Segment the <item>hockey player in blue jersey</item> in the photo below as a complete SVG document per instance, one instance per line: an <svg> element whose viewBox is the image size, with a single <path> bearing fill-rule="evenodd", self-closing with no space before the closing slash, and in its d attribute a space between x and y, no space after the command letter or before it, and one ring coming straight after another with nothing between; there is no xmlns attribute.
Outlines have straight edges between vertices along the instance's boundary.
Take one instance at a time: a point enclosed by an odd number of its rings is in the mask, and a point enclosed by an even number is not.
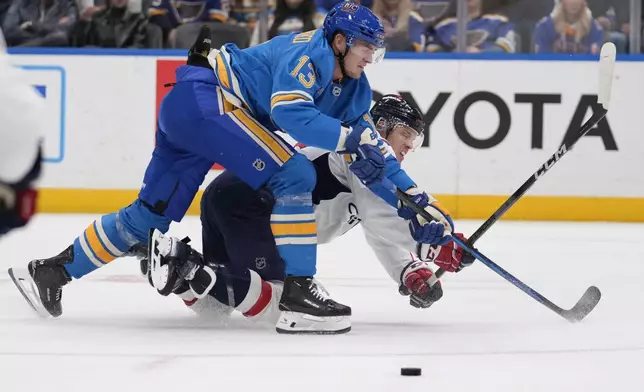
<svg viewBox="0 0 644 392"><path fill-rule="evenodd" d="M307 313L329 321L323 328L331 332L342 330L350 314L350 308L320 296L314 281L316 254L316 232L311 196L315 181L315 172L309 160L295 151L274 132L280 128L304 144L360 156L351 169L366 184L383 179L385 166L382 147L367 112L371 101L371 89L362 71L367 64L379 61L384 53L383 30L378 18L367 9L351 3L339 5L327 15L323 29L296 35L279 37L267 43L243 51L232 45L210 52L208 31L192 51L187 65L178 68L176 84L161 104L155 148L144 177L139 197L131 205L95 221L63 252L51 258L31 261L26 271L10 269L12 279L32 306L42 314L60 316L62 287L74 278L78 279L145 244L150 230L167 231L171 222L182 219L210 167L217 161L254 188L266 186L277 200L272 217L272 229L288 275L282 305L284 311L296 319Z"/></svg>
<svg viewBox="0 0 644 392"><path fill-rule="evenodd" d="M338 4L326 17L323 29L279 38L243 51L231 44L210 52L208 31L202 32L204 38L191 53L188 65L178 68L176 84L161 104L155 149L145 174L139 197L130 206L96 220L61 254L52 258L31 261L27 272L19 276L10 271L13 280L34 307L55 317L63 313L60 301L63 286L73 278L78 279L147 242L149 229L166 232L171 222L182 219L210 167L217 161L255 189L265 186L277 200L271 216L271 226L280 255L284 261L287 275L280 307L292 323L309 322L312 332L338 333L346 330L351 309L322 295L313 277L315 273L317 236L311 196L315 183L315 170L307 158L294 151L275 131L282 130L304 144L359 157L351 166L351 171L366 184L376 187L387 171L397 173L395 165L385 163L383 143L375 131L368 112L371 101L371 90L363 71L368 64L379 61L384 55L383 28L377 17L367 9L352 3ZM405 175L395 177L400 188L408 190L413 182Z"/></svg>

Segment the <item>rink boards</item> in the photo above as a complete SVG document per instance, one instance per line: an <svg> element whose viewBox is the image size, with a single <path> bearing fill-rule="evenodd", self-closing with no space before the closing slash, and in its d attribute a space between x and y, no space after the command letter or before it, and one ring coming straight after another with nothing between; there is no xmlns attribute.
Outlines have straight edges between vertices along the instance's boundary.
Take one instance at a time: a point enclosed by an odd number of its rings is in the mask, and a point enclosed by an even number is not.
<svg viewBox="0 0 644 392"><path fill-rule="evenodd" d="M430 124L423 147L406 159L404 166L421 187L432 193L459 219L485 219L558 149L564 137L572 135L591 114L597 87L597 68L594 58L558 56L543 58L523 57L419 57L408 55L389 58L367 71L375 94L398 93L415 102ZM39 208L43 212L107 212L128 204L135 198L153 148L158 103L168 89L162 84L174 81L173 71L181 59L178 52L71 51L49 50L14 54L11 59L25 70L25 77L47 100L49 127L46 134L45 155L46 162ZM644 61L617 61L610 113L607 117L530 190L529 194L505 216L510 219L644 221L644 109ZM199 212L195 201L190 213ZM218 174L214 169L209 178Z"/></svg>

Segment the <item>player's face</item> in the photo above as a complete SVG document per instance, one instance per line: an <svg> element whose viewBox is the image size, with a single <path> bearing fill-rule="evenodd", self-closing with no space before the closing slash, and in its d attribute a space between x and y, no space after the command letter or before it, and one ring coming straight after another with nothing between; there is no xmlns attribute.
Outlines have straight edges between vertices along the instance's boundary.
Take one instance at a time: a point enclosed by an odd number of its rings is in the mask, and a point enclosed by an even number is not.
<svg viewBox="0 0 644 392"><path fill-rule="evenodd" d="M405 125L400 124L394 126L387 138L387 140L395 153L398 161L402 162L407 154L415 149L418 144L418 140L422 141L422 139L415 130Z"/></svg>
<svg viewBox="0 0 644 392"><path fill-rule="evenodd" d="M367 65L381 60L383 49L378 49L373 45L357 40L351 47L344 59L344 63L345 71L350 78L359 78Z"/></svg>

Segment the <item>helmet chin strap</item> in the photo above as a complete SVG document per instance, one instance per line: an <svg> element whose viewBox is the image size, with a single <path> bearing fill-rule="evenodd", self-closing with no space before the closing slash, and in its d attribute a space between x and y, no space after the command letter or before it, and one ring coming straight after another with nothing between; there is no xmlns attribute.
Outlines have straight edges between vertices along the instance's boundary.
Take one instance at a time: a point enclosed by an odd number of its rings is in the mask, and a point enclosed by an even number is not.
<svg viewBox="0 0 644 392"><path fill-rule="evenodd" d="M340 67L342 75L343 78L347 78L350 77L346 72L344 62L345 57L350 49L349 46L346 46L344 53L340 53L336 54Z"/></svg>

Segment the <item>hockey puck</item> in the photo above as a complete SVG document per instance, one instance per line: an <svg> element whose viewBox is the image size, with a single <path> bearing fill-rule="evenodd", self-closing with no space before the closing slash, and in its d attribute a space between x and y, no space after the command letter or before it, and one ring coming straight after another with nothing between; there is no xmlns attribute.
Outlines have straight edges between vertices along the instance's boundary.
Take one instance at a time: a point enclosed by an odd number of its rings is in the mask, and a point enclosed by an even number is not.
<svg viewBox="0 0 644 392"><path fill-rule="evenodd" d="M420 376L422 372L421 368L401 368L401 375L404 376Z"/></svg>

